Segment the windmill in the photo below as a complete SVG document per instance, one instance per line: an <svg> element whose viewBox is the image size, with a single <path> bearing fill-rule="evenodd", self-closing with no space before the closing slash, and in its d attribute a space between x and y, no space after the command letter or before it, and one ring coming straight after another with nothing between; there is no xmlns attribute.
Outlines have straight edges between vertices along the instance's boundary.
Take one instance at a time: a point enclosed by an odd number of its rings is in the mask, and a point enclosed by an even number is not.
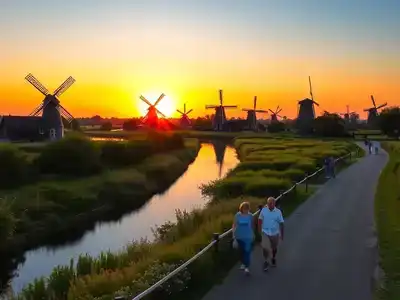
<svg viewBox="0 0 400 300"><path fill-rule="evenodd" d="M376 125L376 121L378 116L378 110L388 105L387 104L387 103L382 104L378 106L377 107L373 95L371 95L371 99L373 106L363 110L366 112L368 112L368 118L367 123L371 126L372 126Z"/></svg>
<svg viewBox="0 0 400 300"><path fill-rule="evenodd" d="M158 114L165 118L167 117L159 110L158 110L157 106L160 102L165 96L166 95L162 93L159 97L154 104L148 101L145 97L141 95L139 98L149 106L147 110L148 110L147 114L143 117L142 122L142 124L146 125L146 126L154 128L158 128L159 126L159 119Z"/></svg>
<svg viewBox="0 0 400 300"><path fill-rule="evenodd" d="M257 103L257 96L254 96L253 108L251 109L242 109L242 111L246 111L247 113L247 123L248 128L252 130L257 131L258 128L257 123L256 113L268 113L267 111L263 110L258 110L256 109Z"/></svg>
<svg viewBox="0 0 400 300"><path fill-rule="evenodd" d="M49 92L30 72L25 78L28 82L32 84L38 91L42 93L45 97L41 104L32 111L29 116L33 117L38 116L41 112L44 126L44 135L48 136L50 140L54 140L61 139L64 135L64 128L62 118L64 118L69 124L75 119L60 103L58 97L66 91L76 80L70 76L51 94Z"/></svg>
<svg viewBox="0 0 400 300"><path fill-rule="evenodd" d="M314 104L318 106L320 105L318 103L314 101L312 89L311 78L309 75L309 85L311 100L310 98L306 98L298 102L299 106L298 112L297 125L300 131L305 132L310 132L312 129L312 123L315 118L315 111Z"/></svg>
<svg viewBox="0 0 400 300"><path fill-rule="evenodd" d="M183 112L179 110L176 111L181 114L180 123L181 127L187 128L191 126L191 122L188 116L189 113L193 111L193 109L191 109L188 111L186 111L186 103L184 103L184 107Z"/></svg>
<svg viewBox="0 0 400 300"><path fill-rule="evenodd" d="M346 113L340 113L340 115L342 115L346 123L350 123L352 121L351 118L351 117L355 115L355 112L350 112L349 105L346 105Z"/></svg>
<svg viewBox="0 0 400 300"><path fill-rule="evenodd" d="M275 111L272 111L270 108L269 110L271 113L271 122L276 122L278 121L278 117L282 118L279 114L282 110L283 109L278 107L280 106L278 105Z"/></svg>
<svg viewBox="0 0 400 300"><path fill-rule="evenodd" d="M226 117L225 110L227 108L237 108L237 106L235 105L223 105L223 91L219 90L220 105L206 105L205 109L215 109L215 115L213 121L213 130L217 131L221 131L223 130L223 126L226 121Z"/></svg>

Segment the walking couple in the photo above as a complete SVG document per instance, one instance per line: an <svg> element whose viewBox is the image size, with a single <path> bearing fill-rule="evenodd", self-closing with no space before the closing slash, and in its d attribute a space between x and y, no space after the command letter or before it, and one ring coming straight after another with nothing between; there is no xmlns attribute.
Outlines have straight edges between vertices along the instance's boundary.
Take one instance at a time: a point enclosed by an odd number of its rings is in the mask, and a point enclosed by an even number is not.
<svg viewBox="0 0 400 300"><path fill-rule="evenodd" d="M267 205L263 207L259 215L258 222L258 229L262 237L261 244L264 259L263 268L264 272L268 270L270 266L276 267L276 257L278 248L279 240L283 240L284 232L284 221L281 211L275 207L275 200L272 196L267 199ZM239 207L239 211L235 216L233 224L233 233L234 241L237 245L240 251L241 267L247 275L250 273L249 268L252 248L254 237L254 223L252 214L250 212L250 204L247 202L243 202Z"/></svg>

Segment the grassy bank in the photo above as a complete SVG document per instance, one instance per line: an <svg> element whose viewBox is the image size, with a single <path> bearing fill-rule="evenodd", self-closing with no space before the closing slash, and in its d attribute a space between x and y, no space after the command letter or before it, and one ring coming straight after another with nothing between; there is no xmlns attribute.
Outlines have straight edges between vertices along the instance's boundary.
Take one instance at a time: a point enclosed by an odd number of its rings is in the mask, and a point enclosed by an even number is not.
<svg viewBox="0 0 400 300"><path fill-rule="evenodd" d="M375 200L375 213L378 236L379 243L380 263L385 273L384 288L377 290L377 298L383 300L395 300L400 299L400 218L399 219L400 210L400 142L386 142L381 145L390 155L388 164L387 164L380 177Z"/></svg>
<svg viewBox="0 0 400 300"><path fill-rule="evenodd" d="M231 227L233 216L240 202L247 199L255 211L258 205L264 205L265 196L277 196L281 190L288 188L302 174L316 170L325 155L340 156L353 149L354 145L343 142L321 142L289 139L279 140L247 138L235 140L235 145L242 162L224 179L203 186L203 192L215 198L205 209L191 212L177 212L177 223L166 223L155 230L156 241L154 243L140 242L130 245L120 253L105 253L96 258L84 255L70 266L56 267L50 277L39 279L30 285L19 295L19 299L52 299L53 295L57 299L111 299L120 294L129 299L150 286L183 262L189 259L211 241L213 233L225 231ZM237 253L231 249L230 238L219 241L218 250L208 252L184 271L165 284L146 299L196 299L217 280L222 278L225 273L237 261ZM311 187L306 194L304 187L299 186L294 192L281 200L281 207L287 216L314 191Z"/></svg>

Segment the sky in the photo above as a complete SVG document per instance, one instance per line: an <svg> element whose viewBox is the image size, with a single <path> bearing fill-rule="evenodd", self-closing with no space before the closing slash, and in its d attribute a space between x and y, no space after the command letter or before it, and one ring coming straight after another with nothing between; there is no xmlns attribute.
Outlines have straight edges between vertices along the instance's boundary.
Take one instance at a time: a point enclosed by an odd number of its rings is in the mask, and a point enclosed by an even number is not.
<svg viewBox="0 0 400 300"><path fill-rule="evenodd" d="M390 105L400 105L400 0L339 0L331 1L309 0L53 0L0 0L0 114L27 115L45 98L23 78L30 72L50 91L54 91L70 74L77 80L60 98L61 104L76 117L99 115L106 117L134 117L143 113L147 106L138 97L143 94L152 103L163 93L168 96L160 102L159 109L166 114L176 117L175 108L182 109L185 102L193 117L214 113L205 109L205 105L218 103L218 89L224 89L224 104L240 106L227 112L227 117L245 117L242 108L252 107L253 97L258 96L258 109L273 109L279 105L283 109L281 114L290 118L297 115L297 101L309 97L308 75L312 80L314 99L321 105L316 111L346 112L346 104L366 118L363 109L371 106L370 94L374 95L377 105L386 101Z"/></svg>

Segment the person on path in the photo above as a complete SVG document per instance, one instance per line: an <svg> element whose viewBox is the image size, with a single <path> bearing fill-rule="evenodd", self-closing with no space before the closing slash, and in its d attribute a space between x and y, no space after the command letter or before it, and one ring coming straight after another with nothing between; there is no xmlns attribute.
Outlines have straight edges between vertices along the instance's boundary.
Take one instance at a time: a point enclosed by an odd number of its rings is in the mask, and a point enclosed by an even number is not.
<svg viewBox="0 0 400 300"><path fill-rule="evenodd" d="M372 154L372 142L370 141L368 141L368 144L369 154Z"/></svg>
<svg viewBox="0 0 400 300"><path fill-rule="evenodd" d="M280 237L283 241L284 233L284 220L281 212L275 205L276 199L270 196L267 200L267 204L261 211L259 217L259 230L262 239L261 244L263 251L264 262L263 267L264 271L268 270L271 264L274 268L276 265L276 257Z"/></svg>
<svg viewBox="0 0 400 300"><path fill-rule="evenodd" d="M374 145L375 155L378 155L379 150L379 146L378 142L374 142Z"/></svg>
<svg viewBox="0 0 400 300"><path fill-rule="evenodd" d="M250 204L247 202L242 202L239 207L239 212L235 215L233 225L233 236L237 243L239 250L240 254L241 268L247 274L249 274L250 259L252 247L252 245L254 238L254 228L253 217L250 211Z"/></svg>

